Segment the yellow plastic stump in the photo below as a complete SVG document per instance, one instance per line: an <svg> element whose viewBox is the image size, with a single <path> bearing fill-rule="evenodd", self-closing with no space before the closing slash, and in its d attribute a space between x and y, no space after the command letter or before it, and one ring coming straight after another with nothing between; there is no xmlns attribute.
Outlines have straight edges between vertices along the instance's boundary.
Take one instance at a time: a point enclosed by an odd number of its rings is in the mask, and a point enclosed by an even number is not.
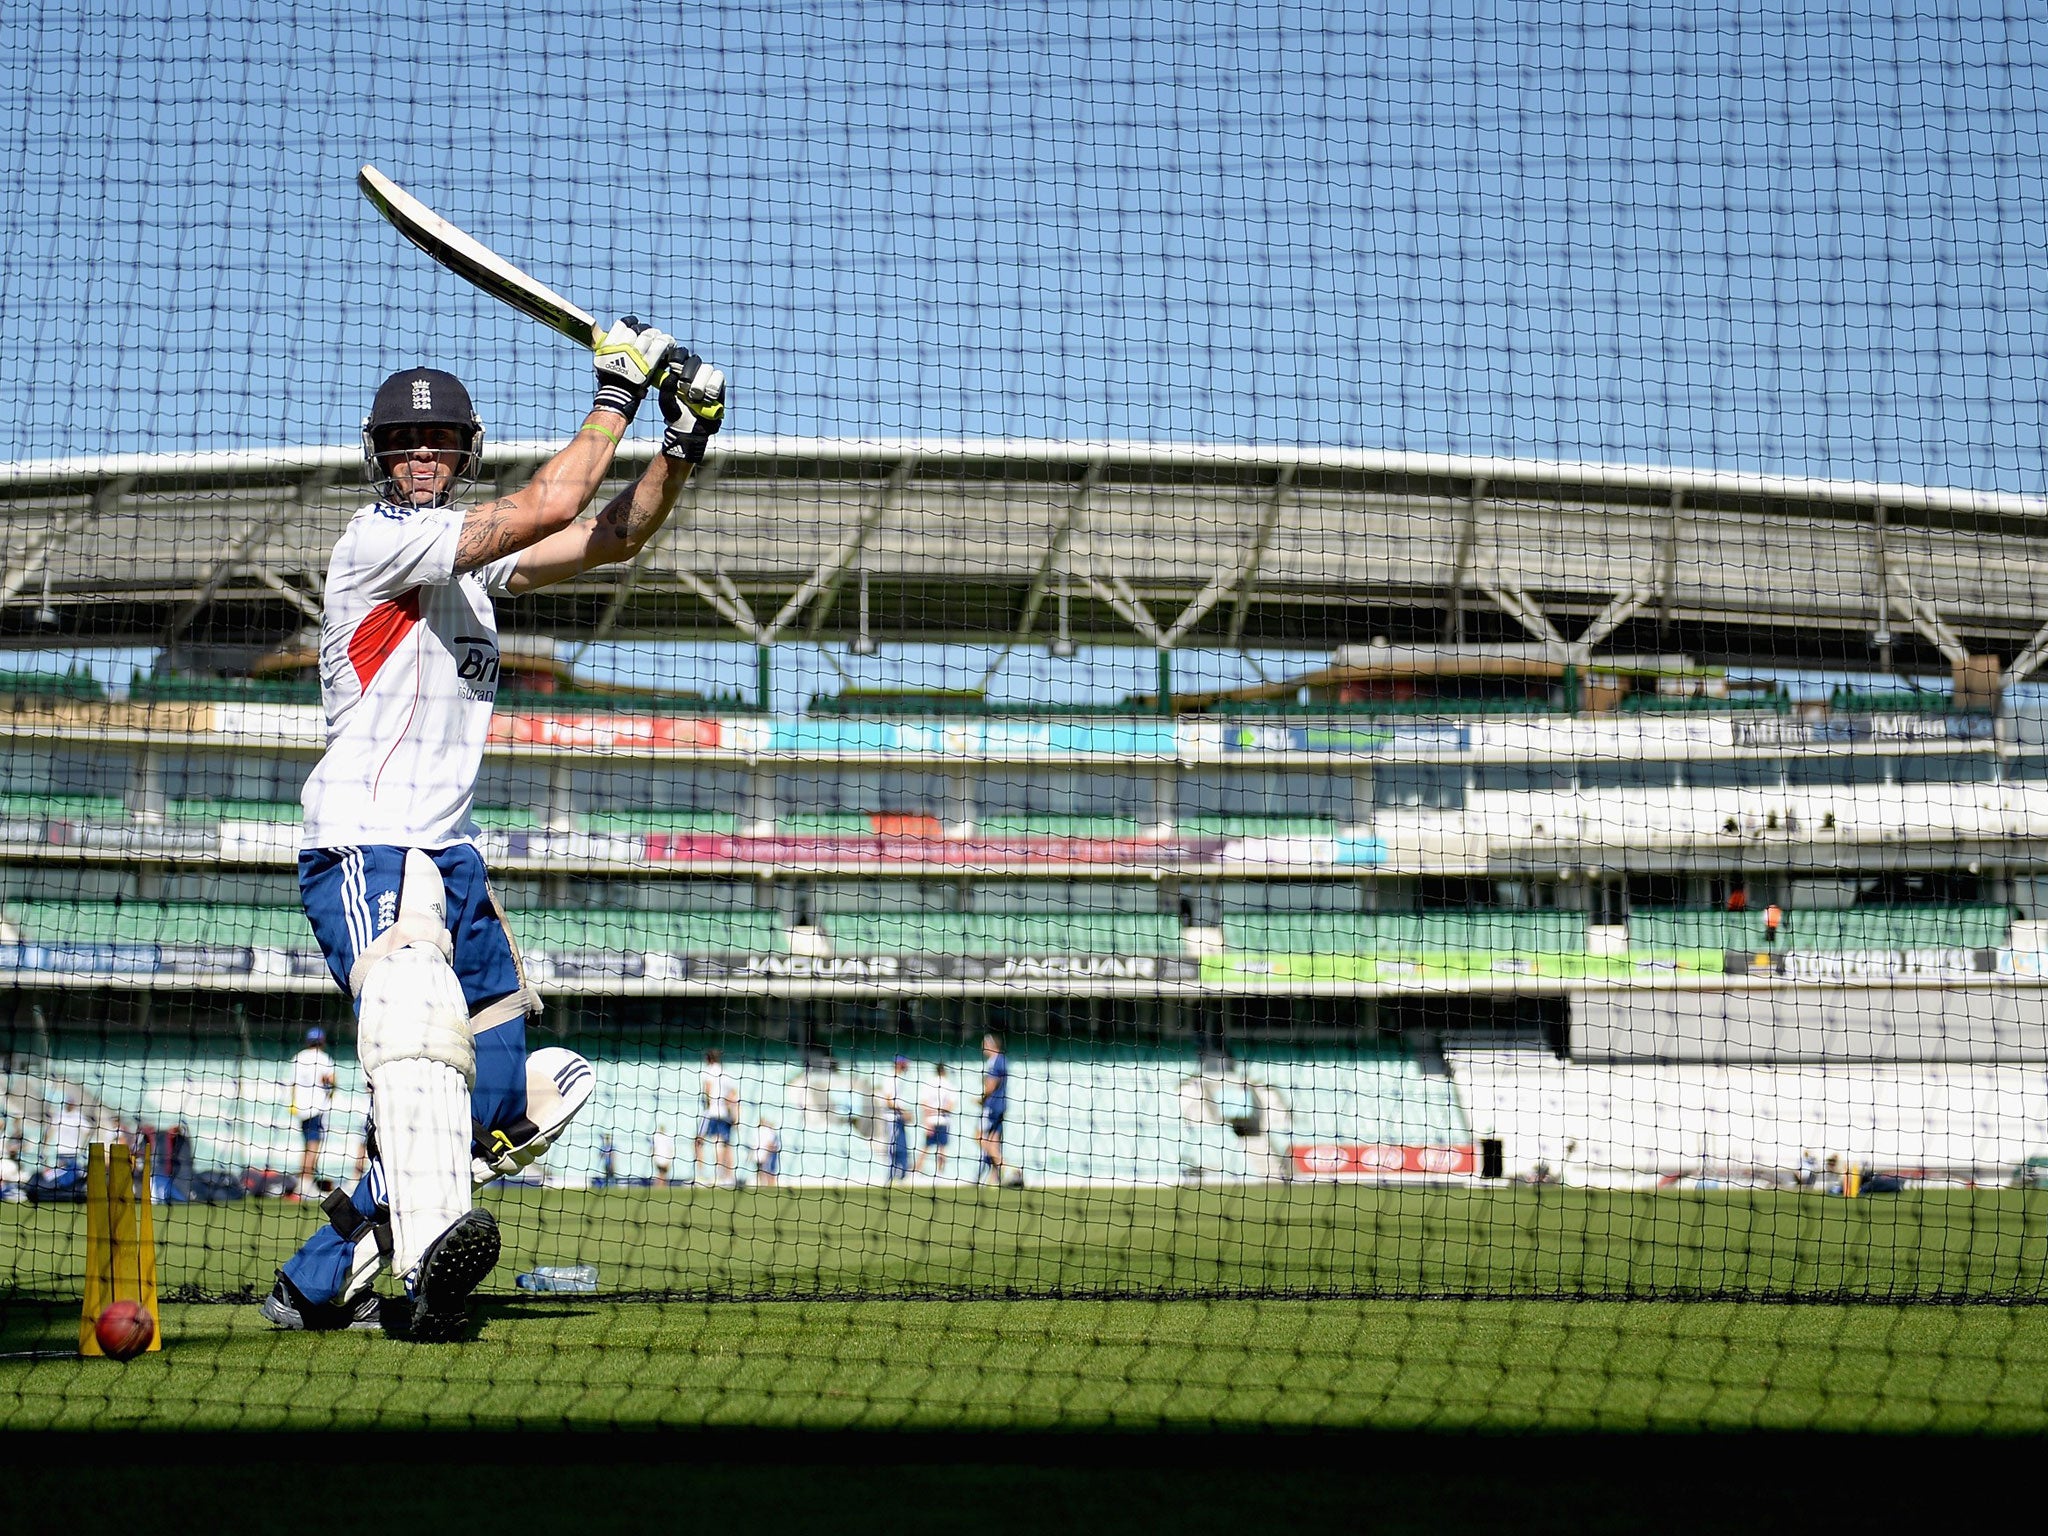
<svg viewBox="0 0 2048 1536"><path fill-rule="evenodd" d="M126 1145L94 1145L88 1150L87 1175L85 1278L79 1345L81 1356L104 1357L94 1329L101 1310L117 1300L136 1300L147 1310L154 1326L147 1352L162 1349L162 1327L158 1304L156 1255L149 1187L150 1162L147 1148L137 1160Z"/></svg>

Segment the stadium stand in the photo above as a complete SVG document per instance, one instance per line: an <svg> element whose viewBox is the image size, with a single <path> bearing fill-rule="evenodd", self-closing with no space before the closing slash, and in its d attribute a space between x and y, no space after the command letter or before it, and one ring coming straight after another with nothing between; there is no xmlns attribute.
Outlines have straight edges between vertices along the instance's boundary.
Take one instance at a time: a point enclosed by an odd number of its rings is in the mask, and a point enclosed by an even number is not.
<svg viewBox="0 0 2048 1536"><path fill-rule="evenodd" d="M1466 912L1353 914L1251 913L1227 918L1223 926L1227 948L1245 953L1366 955L1391 951L1434 950L1487 950L1526 953L1565 954L1582 952L1586 946L1586 916L1581 912L1499 910Z"/></svg>
<svg viewBox="0 0 2048 1536"><path fill-rule="evenodd" d="M1445 1053L1475 1136L1500 1138L1508 1172L1596 1185L1650 1184L1682 1178L1792 1185L1807 1154L1824 1174L1828 1161L1912 1174L1916 1179L2000 1183L2030 1154L2048 1144L2048 1083L2037 1070L2014 1064L1942 1065L1844 1060L1828 1066L1586 1063L1560 1060L1536 1051L1450 1050Z"/></svg>
<svg viewBox="0 0 2048 1536"><path fill-rule="evenodd" d="M821 923L836 951L848 953L970 955L1012 953L1142 955L1177 954L1183 947L1178 920L1170 915L1073 913L1055 915L930 913L915 916L834 914Z"/></svg>
<svg viewBox="0 0 2048 1536"><path fill-rule="evenodd" d="M1829 951L1936 948L1992 948L2006 943L2011 909L2001 905L1950 905L1787 909L1777 944L1786 949ZM1628 916L1629 945L1644 950L1714 948L1733 950L1755 948L1764 941L1763 914L1757 911L1639 909Z"/></svg>

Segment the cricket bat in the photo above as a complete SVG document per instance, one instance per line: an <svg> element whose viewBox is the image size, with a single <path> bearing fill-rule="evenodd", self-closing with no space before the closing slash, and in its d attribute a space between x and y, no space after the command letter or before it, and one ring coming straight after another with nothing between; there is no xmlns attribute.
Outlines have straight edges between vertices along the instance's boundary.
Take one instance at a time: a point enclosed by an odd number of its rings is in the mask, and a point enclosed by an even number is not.
<svg viewBox="0 0 2048 1536"><path fill-rule="evenodd" d="M371 165L366 164L358 171L357 184L364 196L398 232L440 265L511 307L581 345L594 348L606 333L588 312L525 273L450 222L439 216ZM650 381L659 385L665 369Z"/></svg>

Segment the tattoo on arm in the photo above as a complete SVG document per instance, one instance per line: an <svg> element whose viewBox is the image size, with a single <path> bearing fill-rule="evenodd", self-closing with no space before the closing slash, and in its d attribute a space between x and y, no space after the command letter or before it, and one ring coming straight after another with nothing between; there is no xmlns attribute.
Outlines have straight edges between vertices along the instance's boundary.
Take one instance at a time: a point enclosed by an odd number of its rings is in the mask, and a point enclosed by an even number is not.
<svg viewBox="0 0 2048 1536"><path fill-rule="evenodd" d="M598 516L598 527L604 535L631 549L643 544L663 522L674 502L680 478L672 486L650 488L644 482L637 482L614 498Z"/></svg>
<svg viewBox="0 0 2048 1536"><path fill-rule="evenodd" d="M515 503L509 498L473 508L466 513L458 541L455 568L458 573L474 570L521 547L520 538L525 529L517 517Z"/></svg>
<svg viewBox="0 0 2048 1536"><path fill-rule="evenodd" d="M629 496L621 496L613 499L601 512L598 519L599 526L607 535L622 542L630 541L633 521Z"/></svg>

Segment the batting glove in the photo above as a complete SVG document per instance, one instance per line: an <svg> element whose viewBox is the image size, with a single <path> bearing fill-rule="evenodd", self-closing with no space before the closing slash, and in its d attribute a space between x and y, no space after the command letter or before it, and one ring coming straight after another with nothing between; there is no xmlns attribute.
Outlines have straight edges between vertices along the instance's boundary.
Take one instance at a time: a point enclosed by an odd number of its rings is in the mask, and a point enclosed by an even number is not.
<svg viewBox="0 0 2048 1536"><path fill-rule="evenodd" d="M622 317L595 348L594 367L598 387L592 409L616 412L631 422L650 386L650 379L659 372L677 346L673 337L657 328L643 325L635 316Z"/></svg>
<svg viewBox="0 0 2048 1536"><path fill-rule="evenodd" d="M659 399L667 425L661 448L666 457L695 464L703 459L711 437L719 430L724 416L726 382L724 372L679 345L661 387Z"/></svg>

